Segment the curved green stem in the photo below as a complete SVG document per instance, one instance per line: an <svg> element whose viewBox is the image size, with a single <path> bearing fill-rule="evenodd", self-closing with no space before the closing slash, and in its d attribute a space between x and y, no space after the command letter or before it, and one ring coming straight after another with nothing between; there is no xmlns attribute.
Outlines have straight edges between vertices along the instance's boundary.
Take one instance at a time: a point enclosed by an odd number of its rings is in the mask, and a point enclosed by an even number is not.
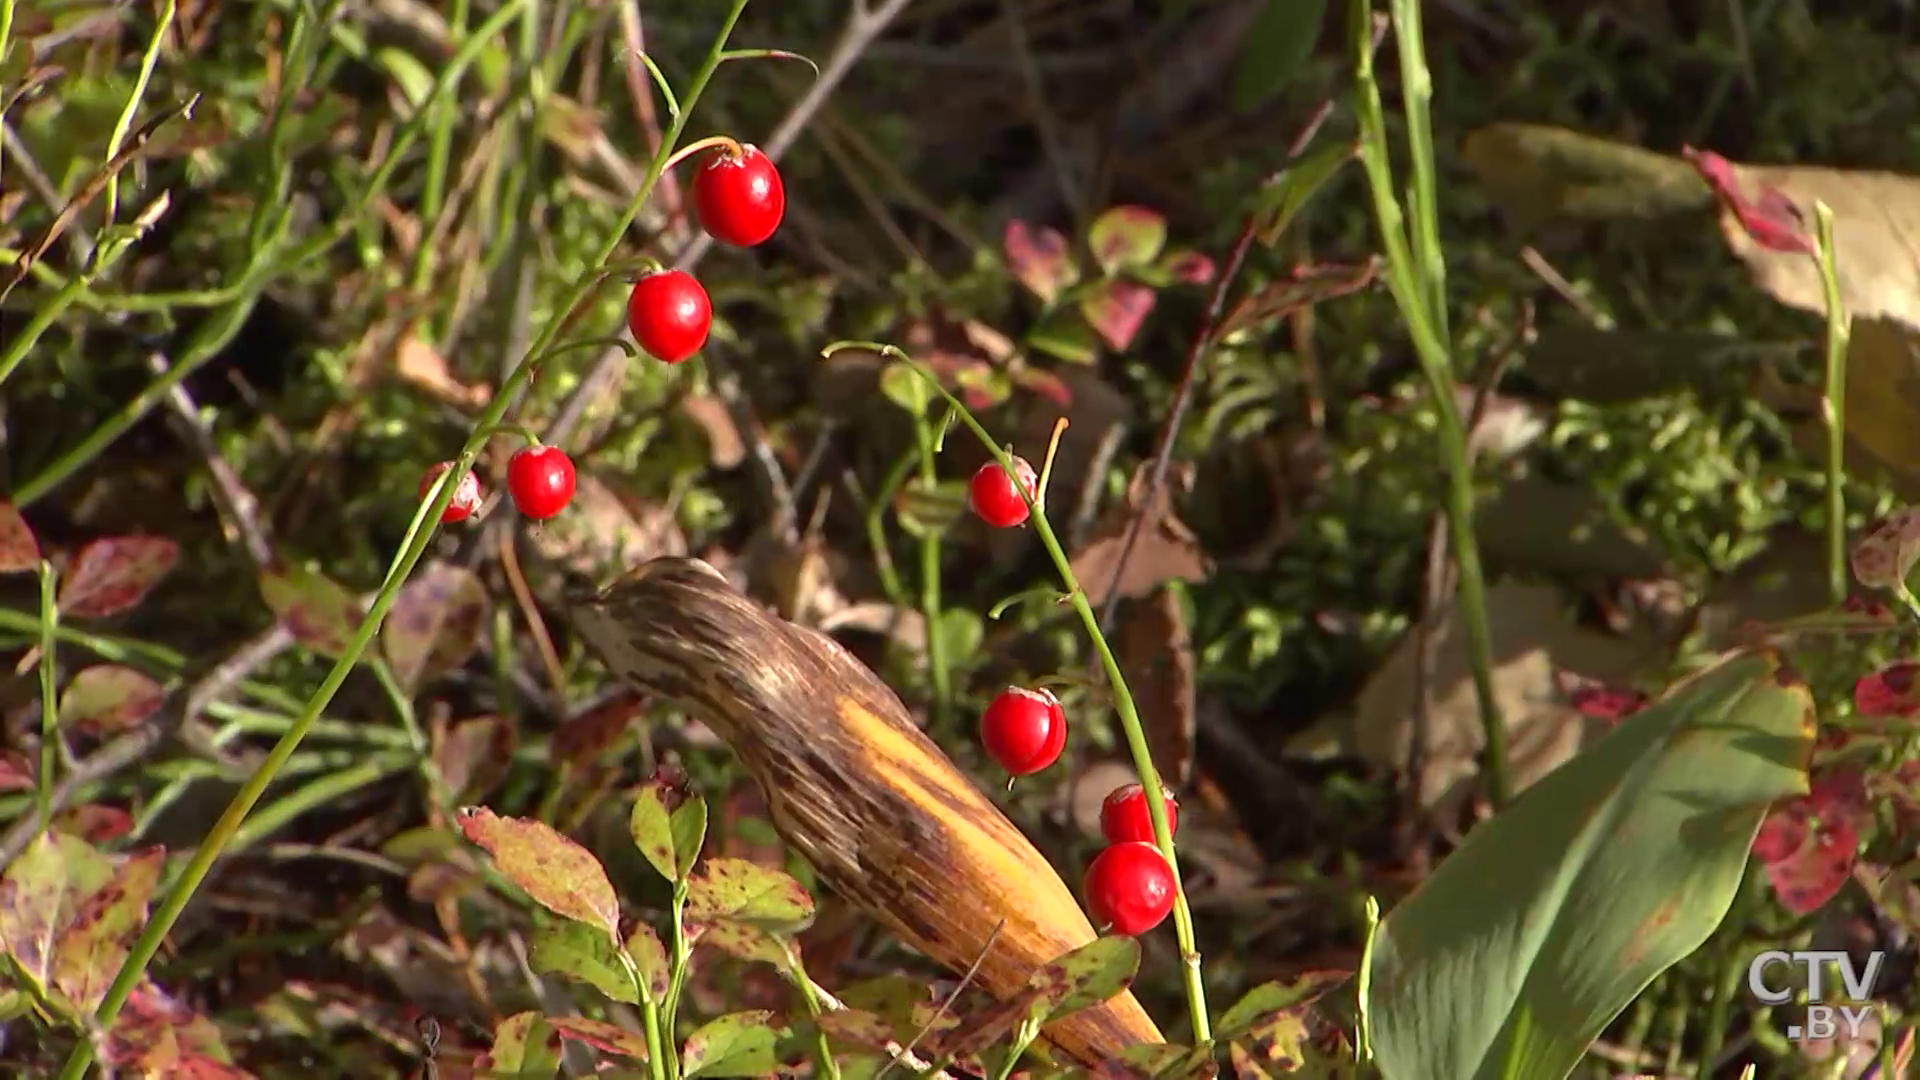
<svg viewBox="0 0 1920 1080"><path fill-rule="evenodd" d="M95 1013L100 1029L109 1030L162 943L215 862L239 832L249 814L369 648L408 577L432 541L437 523L485 444L484 430L503 421L506 411L532 376L533 366L523 360L481 416L434 500L417 508L402 547L360 627L291 728L272 749L204 839L178 881L152 913ZM542 355L564 329L564 314L573 311L604 278L599 268L619 246L650 196L700 94L718 66L726 42L749 0L731 0L729 11L706 60L693 79L683 111L663 136L660 151L633 199L567 297L528 352L529 357ZM95 1057L92 1039L77 1042L61 1073L62 1080L81 1080Z"/></svg>

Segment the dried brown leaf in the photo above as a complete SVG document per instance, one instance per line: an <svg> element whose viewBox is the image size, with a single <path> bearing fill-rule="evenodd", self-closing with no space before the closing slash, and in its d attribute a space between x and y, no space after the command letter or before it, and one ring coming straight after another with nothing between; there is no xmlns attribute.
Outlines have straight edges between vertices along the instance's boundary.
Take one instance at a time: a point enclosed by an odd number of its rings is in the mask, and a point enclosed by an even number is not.
<svg viewBox="0 0 1920 1080"><path fill-rule="evenodd" d="M1196 728L1195 661L1192 640L1180 600L1172 590L1162 585L1146 598L1127 602L1119 630L1117 657L1145 731L1155 766L1169 785L1182 788L1189 780L1194 758Z"/></svg>
<svg viewBox="0 0 1920 1080"><path fill-rule="evenodd" d="M1141 464L1130 483L1126 503L1107 513L1085 546L1072 557L1072 569L1090 604L1104 605L1135 514L1144 512L1144 520L1119 582L1118 591L1123 598L1138 599L1172 580L1203 583L1212 572L1212 564L1194 534L1172 511L1176 488L1182 495L1192 487L1192 465L1181 463L1169 469L1165 483L1148 506L1148 493L1151 462Z"/></svg>

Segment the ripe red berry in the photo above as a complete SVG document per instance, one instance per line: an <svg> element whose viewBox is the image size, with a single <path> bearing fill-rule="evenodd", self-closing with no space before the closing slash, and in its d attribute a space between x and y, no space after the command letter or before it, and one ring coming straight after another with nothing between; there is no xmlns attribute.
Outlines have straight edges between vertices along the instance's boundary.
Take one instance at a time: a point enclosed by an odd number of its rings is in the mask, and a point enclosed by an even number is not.
<svg viewBox="0 0 1920 1080"><path fill-rule="evenodd" d="M465 520L478 510L483 500L483 492L477 475L470 469L457 484L454 495L444 511L441 519L443 523L455 523ZM419 494L424 500L437 478L452 467L453 462L441 462L426 470L419 488Z"/></svg>
<svg viewBox="0 0 1920 1080"><path fill-rule="evenodd" d="M1029 517L1030 509L1015 486L1014 477L995 461L989 461L976 471L969 483L969 506L978 517L989 525L999 529L1023 524ZM1016 455L1012 460L1020 484L1030 494L1035 493L1036 475L1031 465Z"/></svg>
<svg viewBox="0 0 1920 1080"><path fill-rule="evenodd" d="M1151 844L1155 842L1150 814L1143 786L1137 782L1114 789L1103 802L1100 817L1101 831L1109 843L1140 842ZM1162 788L1170 835L1178 831L1178 805L1172 793Z"/></svg>
<svg viewBox="0 0 1920 1080"><path fill-rule="evenodd" d="M1093 921L1101 931L1136 937L1152 929L1165 919L1172 909L1176 891L1173 871L1155 846L1139 842L1122 842L1103 849L1089 865L1082 885Z"/></svg>
<svg viewBox="0 0 1920 1080"><path fill-rule="evenodd" d="M1009 686L991 702L981 719L981 738L988 753L1013 776L1026 776L1046 768L1057 760L1065 745L1068 725L1064 710L1057 698L1045 688L1033 690Z"/></svg>
<svg viewBox="0 0 1920 1080"><path fill-rule="evenodd" d="M527 517L537 520L549 519L561 512L570 502L576 491L576 470L569 456L558 447L547 445L536 446L528 445L515 452L509 461L507 478L509 493L519 511Z"/></svg>
<svg viewBox="0 0 1920 1080"><path fill-rule="evenodd" d="M645 275L634 284L629 304L628 325L639 347L654 358L670 364L678 363L697 353L707 342L712 320L712 308L708 293L692 275L680 270L668 270Z"/></svg>
<svg viewBox="0 0 1920 1080"><path fill-rule="evenodd" d="M760 245L775 232L783 217L785 202L783 182L773 161L753 145L742 145L743 153L737 156L722 150L710 155L694 177L693 191L697 214L705 231L719 242L745 247Z"/></svg>

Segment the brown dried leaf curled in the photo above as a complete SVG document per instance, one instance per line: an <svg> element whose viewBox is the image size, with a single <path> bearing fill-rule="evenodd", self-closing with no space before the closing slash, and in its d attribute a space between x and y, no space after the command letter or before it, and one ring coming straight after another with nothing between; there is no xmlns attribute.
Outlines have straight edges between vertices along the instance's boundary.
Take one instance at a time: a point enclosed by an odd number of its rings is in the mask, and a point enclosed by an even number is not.
<svg viewBox="0 0 1920 1080"><path fill-rule="evenodd" d="M1151 462L1141 463L1130 483L1126 503L1106 514L1084 547L1072 556L1072 570L1089 602L1097 607L1105 603L1135 514L1144 516L1137 537L1117 584L1122 598L1139 599L1169 581L1205 582L1214 568L1191 529L1173 513L1174 489L1184 492L1192 488L1192 465L1183 462L1170 467L1162 488L1148 503Z"/></svg>
<svg viewBox="0 0 1920 1080"><path fill-rule="evenodd" d="M1190 779L1194 758L1196 733L1195 660L1191 637L1180 599L1171 588L1162 585L1146 598L1127 602L1119 632L1117 658L1146 734L1153 761L1166 783L1180 788Z"/></svg>

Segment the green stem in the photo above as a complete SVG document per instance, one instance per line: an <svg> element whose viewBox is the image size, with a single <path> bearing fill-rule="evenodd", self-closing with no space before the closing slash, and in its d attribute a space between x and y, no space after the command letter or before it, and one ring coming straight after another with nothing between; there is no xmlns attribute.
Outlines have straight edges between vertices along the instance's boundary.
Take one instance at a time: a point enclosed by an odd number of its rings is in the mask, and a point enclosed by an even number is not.
<svg viewBox="0 0 1920 1080"><path fill-rule="evenodd" d="M1428 298L1434 292L1411 248L1403 215L1394 194L1384 113L1373 69L1371 0L1354 0L1352 34L1357 55L1356 94L1362 135L1360 156L1368 179L1386 255L1388 287L1407 325L1438 416L1440 448L1447 465L1446 509L1450 541L1459 575L1457 602L1465 629L1486 746L1485 761L1490 800L1497 809L1510 799L1506 729L1492 686L1493 654L1485 582L1473 524L1475 505L1474 479L1464 426L1455 396L1456 386L1449 349ZM1411 51L1423 70L1416 20L1401 24L1395 43L1404 56ZM1410 142L1431 154L1429 130ZM1396 0L1397 10L1410 7L1404 0Z"/></svg>
<svg viewBox="0 0 1920 1080"><path fill-rule="evenodd" d="M691 966L690 962L692 947L687 937L684 916L685 904L689 889L685 880L675 881L670 914L670 928L672 947L670 985L663 1008L661 1021L667 1045L671 1047L676 1037L678 1007ZM677 1056L670 1054L669 1070L673 1078L677 1078L680 1070Z"/></svg>
<svg viewBox="0 0 1920 1080"><path fill-rule="evenodd" d="M1019 492L1030 508L1030 520L1061 577L1070 601L1100 658L1114 697L1128 747L1144 790L1154 792L1165 790L1152 759L1140 717L1114 654L1100 630L1098 618L1072 570L1071 563L1050 524L1042 506L1034 500L1035 493L1023 489ZM1172 870L1175 887L1174 920L1177 940L1183 960L1183 973L1195 1042L1205 1042L1211 1037L1200 954L1191 911L1184 891L1164 799L1147 799L1157 845ZM836 342L822 351L825 356L849 346L877 352L906 364L948 401L955 413L1010 476L1015 474L1012 457L995 441L962 402L947 391L933 372L894 345L875 342Z"/></svg>
<svg viewBox="0 0 1920 1080"><path fill-rule="evenodd" d="M264 792L357 665L379 631L402 586L431 543L439 519L484 446L485 438L471 434L436 497L419 508L385 582L369 607L365 619L300 716L234 798L202 842L182 876L157 907L127 955L94 1015L101 1029L109 1030L181 913ZM699 96L720 64L722 51L749 0L730 0L729 11L703 65L693 77L685 107L662 138L662 147L638 191L566 298L552 309L556 312L527 355L540 356L564 329L565 319L604 278L598 268L617 249L652 192ZM531 365L521 362L474 426L477 433L504 420L506 411L531 376ZM61 1073L62 1080L81 1080L94 1058L94 1042L84 1039L76 1044ZM478 55L478 48L471 39L464 48ZM511 12L519 6L511 1L502 10Z"/></svg>
<svg viewBox="0 0 1920 1080"><path fill-rule="evenodd" d="M921 607L926 624L928 665L933 692L932 719L935 730L943 730L951 709L951 675L942 625L941 566L942 541L939 532L929 529L920 537L921 559ZM934 434L923 409L914 418L921 481L931 496L938 483L938 476Z"/></svg>
<svg viewBox="0 0 1920 1080"><path fill-rule="evenodd" d="M134 84L110 137L102 161L111 161L118 155L127 136L131 132L134 118L150 84L164 39L176 15L176 0L164 0ZM118 215L119 175L116 171L108 180L104 195L104 223L113 224Z"/></svg>
<svg viewBox="0 0 1920 1080"><path fill-rule="evenodd" d="M1831 603L1838 605L1845 601L1848 590L1848 562L1846 546L1846 519L1844 481L1844 450L1847 362L1851 317L1845 309L1840 290L1833 241L1833 213L1824 202L1815 201L1817 249L1816 257L1823 286L1826 323L1826 368L1822 410L1828 437L1826 470L1827 522L1829 545L1829 590Z"/></svg>
<svg viewBox="0 0 1920 1080"><path fill-rule="evenodd" d="M46 832L51 826L56 750L59 741L55 659L59 613L56 601L57 572L49 562L42 560L38 567L40 604L39 673L42 696L42 724L39 774L37 778L37 808L41 831Z"/></svg>

